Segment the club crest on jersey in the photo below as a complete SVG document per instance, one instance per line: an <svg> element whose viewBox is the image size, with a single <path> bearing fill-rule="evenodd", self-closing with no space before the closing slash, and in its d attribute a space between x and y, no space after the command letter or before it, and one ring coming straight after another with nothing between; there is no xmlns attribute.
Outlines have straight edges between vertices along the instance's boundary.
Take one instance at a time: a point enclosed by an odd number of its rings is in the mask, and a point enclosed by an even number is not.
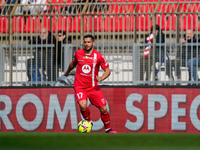
<svg viewBox="0 0 200 150"><path fill-rule="evenodd" d="M84 56L83 58L86 59L93 59L93 57Z"/></svg>
<svg viewBox="0 0 200 150"><path fill-rule="evenodd" d="M82 71L85 73L89 73L91 71L91 67L89 65L86 65L82 66Z"/></svg>

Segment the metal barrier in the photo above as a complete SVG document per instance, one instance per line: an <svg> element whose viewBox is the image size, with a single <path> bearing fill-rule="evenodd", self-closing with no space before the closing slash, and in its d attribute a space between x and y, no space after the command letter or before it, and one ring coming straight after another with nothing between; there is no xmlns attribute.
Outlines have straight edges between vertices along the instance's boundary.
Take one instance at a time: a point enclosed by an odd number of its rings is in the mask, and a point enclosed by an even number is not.
<svg viewBox="0 0 200 150"><path fill-rule="evenodd" d="M43 42L42 46L47 48L50 44L55 46L51 47L50 57L55 59L51 64L51 68L48 72L54 73L52 65L55 65L56 71L56 78L64 73L67 65L71 59L74 51L82 47L83 43L83 36L87 34L95 35L96 49L105 55L112 71L111 76L100 84L115 85L177 85L200 84L193 79L189 80L194 69L193 66L189 75L187 65L188 53L184 60L178 61L174 58L178 57L176 51L178 49L182 50L181 39L187 38L187 32L189 28L195 36L197 41L192 41L192 45L199 45L198 41L200 28L200 6L199 1L173 1L167 2L163 0L133 0L124 1L118 0L83 0L75 2L66 0L54 3L50 0L45 3L39 0L38 3L28 4L24 3L18 4L17 0L13 0L11 4L1 4L0 31L0 43L1 47L0 58L0 86L24 86L36 84L27 80L27 59L34 57L34 49L29 47L39 46L42 42L38 40L42 33L42 29L48 30L49 42ZM155 35L151 44L152 57L146 60L149 72L145 74L145 60L142 59L145 48L150 45L145 43L145 39L151 34L156 35L156 23L161 27L159 31L164 33L164 43L156 42L162 38L160 36L157 40ZM164 46L164 53L169 55L173 59L167 60L168 59L161 60L160 54L158 62L155 57L156 53L156 47L160 47L159 52ZM56 80L51 77L51 79L47 79L43 82L36 82L37 85L50 85ZM181 78L177 78L176 74L177 64L182 65L184 61L184 66L181 66ZM58 42L58 34L64 34L64 30L66 33L66 41ZM198 57L199 46L197 46L196 52ZM149 80L143 80L147 75ZM198 70L198 64L194 67ZM29 42L35 40L33 44ZM158 78L153 78L158 74ZM192 56L194 52L190 52ZM151 31L151 26L154 29Z"/></svg>

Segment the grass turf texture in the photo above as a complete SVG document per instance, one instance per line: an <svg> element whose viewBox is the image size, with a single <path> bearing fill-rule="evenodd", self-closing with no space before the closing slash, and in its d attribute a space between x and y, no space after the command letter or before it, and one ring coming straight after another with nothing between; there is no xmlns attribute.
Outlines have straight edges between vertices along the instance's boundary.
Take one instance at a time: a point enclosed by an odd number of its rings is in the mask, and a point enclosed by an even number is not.
<svg viewBox="0 0 200 150"><path fill-rule="evenodd" d="M116 134L94 133L90 134L78 133L32 133L28 132L24 133L2 132L0 135L0 149L3 150L103 150L135 150L191 150L195 150L200 149L200 134L169 134L163 133L165 134L151 133L150 134L144 133L120 133Z"/></svg>

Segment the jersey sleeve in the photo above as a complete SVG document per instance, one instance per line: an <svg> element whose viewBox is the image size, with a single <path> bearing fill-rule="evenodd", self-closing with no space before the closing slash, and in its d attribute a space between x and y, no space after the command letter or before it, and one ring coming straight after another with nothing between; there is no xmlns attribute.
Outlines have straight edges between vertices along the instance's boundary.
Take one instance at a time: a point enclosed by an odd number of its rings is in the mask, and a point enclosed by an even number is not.
<svg viewBox="0 0 200 150"><path fill-rule="evenodd" d="M106 58L102 55L100 58L100 65L103 70L106 70L104 69L109 68L109 64L107 62Z"/></svg>

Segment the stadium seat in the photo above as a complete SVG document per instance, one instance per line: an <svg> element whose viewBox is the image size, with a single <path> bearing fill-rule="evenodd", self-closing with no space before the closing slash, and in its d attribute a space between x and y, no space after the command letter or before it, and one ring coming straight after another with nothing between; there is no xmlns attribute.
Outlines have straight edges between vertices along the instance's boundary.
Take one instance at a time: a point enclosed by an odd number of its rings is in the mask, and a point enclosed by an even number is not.
<svg viewBox="0 0 200 150"><path fill-rule="evenodd" d="M85 17L84 21L86 22L84 22L85 28L85 32L89 32L87 31L91 32L93 27L94 29L94 31L97 32L98 31L99 32L103 29L101 28L102 24L102 16L100 15L95 15L97 16L93 16Z"/></svg>
<svg viewBox="0 0 200 150"><path fill-rule="evenodd" d="M175 0L161 0L161 2L166 2L168 3L164 3L163 5L163 3L159 6L158 11L159 12L175 12L176 8L177 8L177 4L176 3L174 4L168 2L173 2Z"/></svg>
<svg viewBox="0 0 200 150"><path fill-rule="evenodd" d="M0 32L3 33L8 33L9 31L9 18L7 17L0 17Z"/></svg>
<svg viewBox="0 0 200 150"><path fill-rule="evenodd" d="M51 22L50 23L51 19L49 16L45 16L41 19L44 21L42 21L40 26L43 27L49 28L48 29L50 32L51 28L51 24L53 29L52 30L54 33L55 31L55 26L56 28L55 22L56 24L55 17L55 16L52 17L52 25Z"/></svg>
<svg viewBox="0 0 200 150"><path fill-rule="evenodd" d="M134 16L132 15L125 15L124 18L124 23L125 21L124 26L124 30L127 31L134 31ZM123 20L122 19L122 21L123 21Z"/></svg>
<svg viewBox="0 0 200 150"><path fill-rule="evenodd" d="M186 31L188 29L196 30L196 27L198 23L197 21L198 17L197 19L197 14L192 14L194 15L191 14L187 14L189 15L186 15L182 18L181 14L179 20L180 20L180 24L179 29L182 30Z"/></svg>
<svg viewBox="0 0 200 150"><path fill-rule="evenodd" d="M121 32L124 31L133 31L134 29L134 16L132 15L124 15L119 17L117 23L118 21L118 26L117 24L118 28L117 31Z"/></svg>
<svg viewBox="0 0 200 150"><path fill-rule="evenodd" d="M167 16L166 20L167 18L166 23L166 30L176 30L176 15L172 14L173 15Z"/></svg>
<svg viewBox="0 0 200 150"><path fill-rule="evenodd" d="M57 22L55 24L55 28L57 31L62 30L68 32L72 32L72 20L70 16L68 17L63 16L59 16Z"/></svg>
<svg viewBox="0 0 200 150"><path fill-rule="evenodd" d="M26 29L24 28L26 28L25 24L24 17L13 17L13 32L16 33L14 32L20 33L25 31Z"/></svg>
<svg viewBox="0 0 200 150"><path fill-rule="evenodd" d="M109 12L114 14L115 13L121 13L127 10L125 9L126 5L124 5L120 2L127 2L124 0L109 0L111 1L107 1L112 3L111 4L109 7Z"/></svg>
<svg viewBox="0 0 200 150"><path fill-rule="evenodd" d="M129 4L125 3L127 0L105 0L110 3L112 4L108 5L109 14L110 13L114 13L112 14L117 13L130 13L134 12L134 4ZM138 1L136 0L128 0L129 1L128 2L132 3ZM124 3L124 4L121 3L124 2Z"/></svg>
<svg viewBox="0 0 200 150"><path fill-rule="evenodd" d="M109 31L113 32L113 31L117 32L128 31L133 31L134 29L134 24L135 26L134 19L134 15L124 15L120 16L114 15L116 16L111 15L107 15L105 19L104 20L104 31L108 32ZM149 27L150 17L149 15L137 15L137 31L139 30L144 31L148 31Z"/></svg>
<svg viewBox="0 0 200 150"><path fill-rule="evenodd" d="M80 16L76 16L73 18L72 25L72 32L80 32L81 25L81 21Z"/></svg>
<svg viewBox="0 0 200 150"><path fill-rule="evenodd" d="M36 18L32 17L28 17L27 20L26 24L26 28L25 32L30 33L32 33L39 32L40 26L40 21L39 17L34 17Z"/></svg>
<svg viewBox="0 0 200 150"><path fill-rule="evenodd" d="M176 19L175 21L176 17L177 16L173 15L169 16L164 14L160 15L158 15L160 14L156 15L156 24L158 24L161 28L163 30L176 30ZM152 26L152 21L151 24Z"/></svg>
<svg viewBox="0 0 200 150"><path fill-rule="evenodd" d="M149 27L150 17L149 15L137 15L137 31L148 31Z"/></svg>
<svg viewBox="0 0 200 150"><path fill-rule="evenodd" d="M100 15L96 16L94 16L94 31L97 32L97 31L100 32L102 31L102 16Z"/></svg>
<svg viewBox="0 0 200 150"><path fill-rule="evenodd" d="M134 4L128 4L123 6L126 7L122 10L124 10L124 13L133 13L134 11ZM128 2L133 3L133 0L128 0Z"/></svg>
<svg viewBox="0 0 200 150"><path fill-rule="evenodd" d="M190 1L190 3L186 3L182 4L181 2L180 6L180 11L183 12L199 12L200 10L199 6L200 0L186 0L187 1L189 2ZM199 1L199 3L192 3L192 1L194 2L198 2ZM183 1L185 0L183 0L181 0Z"/></svg>
<svg viewBox="0 0 200 150"><path fill-rule="evenodd" d="M144 13L153 12L155 8L156 4L150 4L142 3L144 4L139 4L137 7L137 12L140 13ZM152 2L150 1L146 0L148 2ZM151 1L153 2L155 1Z"/></svg>
<svg viewBox="0 0 200 150"><path fill-rule="evenodd" d="M27 18L27 22L25 26L26 26L26 28L25 32L32 33L39 32L40 28L43 27L48 28L49 32L50 30L50 25L51 27L50 22L50 17L46 16L45 16L41 18L37 17L29 17ZM55 17L52 17L53 21L51 22L53 22L52 26L53 30L54 33L55 31Z"/></svg>
<svg viewBox="0 0 200 150"><path fill-rule="evenodd" d="M110 16L107 15L104 20L104 31L107 32L117 32L118 30L118 16L116 15L112 16L114 15L108 15Z"/></svg>

